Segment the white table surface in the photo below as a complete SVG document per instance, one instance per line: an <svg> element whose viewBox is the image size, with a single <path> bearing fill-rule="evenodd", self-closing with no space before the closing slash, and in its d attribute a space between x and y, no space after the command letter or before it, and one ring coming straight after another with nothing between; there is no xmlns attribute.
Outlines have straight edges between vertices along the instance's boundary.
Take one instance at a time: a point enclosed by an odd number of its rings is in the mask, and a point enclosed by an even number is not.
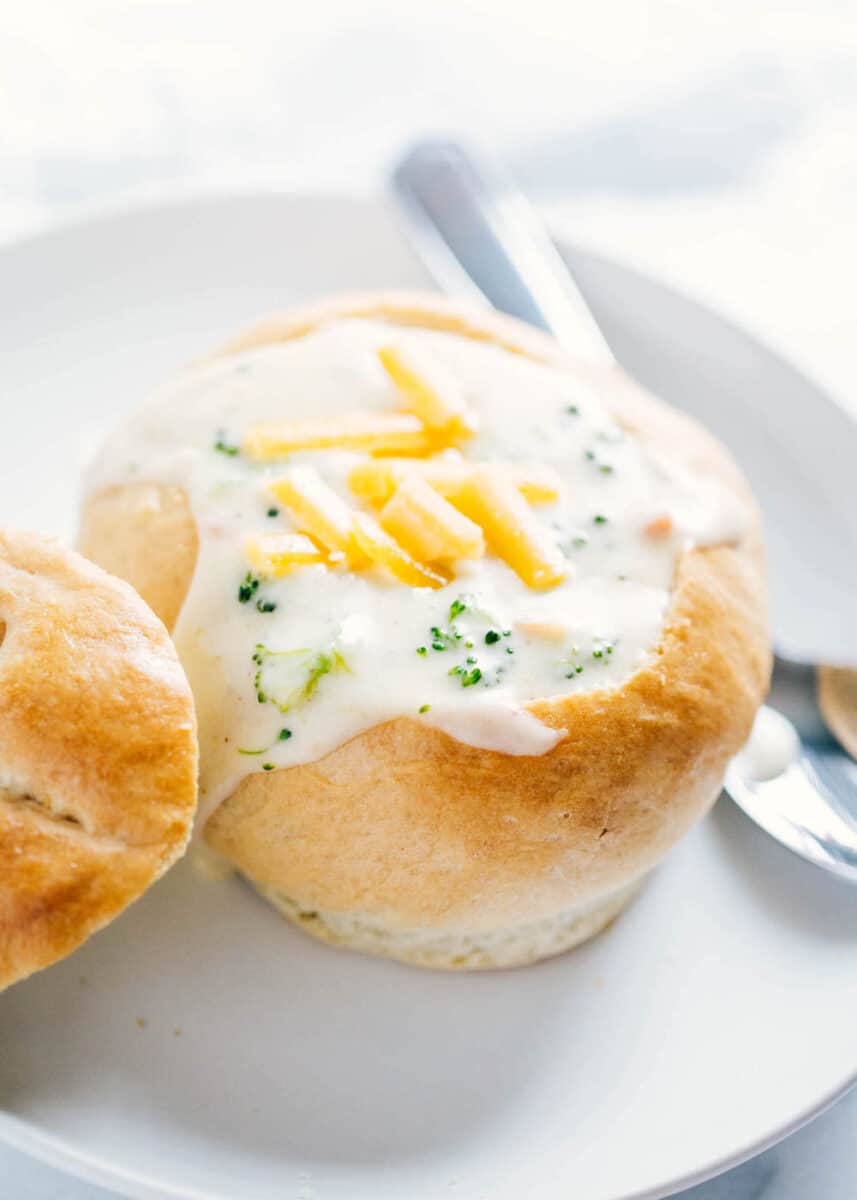
<svg viewBox="0 0 857 1200"><path fill-rule="evenodd" d="M500 155L565 236L664 278L750 327L857 411L854 276L857 269L857 29L852 0L747 4L746 0L613 0L597 5L570 0L276 0L29 0L27 5L4 6L0 59L0 241L12 240L90 212L185 193L266 188L372 191L395 154L411 137L448 132L480 142ZM765 1155L683 1195L701 1200L851 1200L857 1193L857 1093ZM0 1200L99 1200L106 1195L0 1146Z"/></svg>

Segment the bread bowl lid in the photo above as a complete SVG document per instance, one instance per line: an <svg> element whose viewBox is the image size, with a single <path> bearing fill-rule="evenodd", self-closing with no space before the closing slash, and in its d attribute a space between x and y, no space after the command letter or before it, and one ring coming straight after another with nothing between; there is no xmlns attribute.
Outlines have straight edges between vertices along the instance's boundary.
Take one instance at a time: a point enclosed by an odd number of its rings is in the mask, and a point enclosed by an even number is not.
<svg viewBox="0 0 857 1200"><path fill-rule="evenodd" d="M166 629L131 588L57 542L34 534L0 531L0 849L0 990L66 956L138 898L185 851L196 807L197 751L195 711L191 691Z"/></svg>

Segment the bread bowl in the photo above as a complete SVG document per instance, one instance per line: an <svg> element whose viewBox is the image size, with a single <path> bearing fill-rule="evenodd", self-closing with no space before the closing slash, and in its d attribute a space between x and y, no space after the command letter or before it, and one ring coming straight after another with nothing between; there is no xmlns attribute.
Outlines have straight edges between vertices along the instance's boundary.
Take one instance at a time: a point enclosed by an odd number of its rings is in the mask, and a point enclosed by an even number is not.
<svg viewBox="0 0 857 1200"><path fill-rule="evenodd" d="M197 755L193 698L166 630L131 587L54 542L31 534L0 532L0 770L0 990L67 955L133 901L181 855L188 840L196 805Z"/></svg>
<svg viewBox="0 0 857 1200"><path fill-rule="evenodd" d="M567 949L599 931L626 905L652 867L712 804L729 758L743 744L768 683L769 657L759 516L748 487L723 447L697 425L647 395L617 370L568 361L553 341L515 321L421 293L338 297L264 322L183 373L107 441L88 479L79 542L85 554L130 582L171 627L195 694L201 736L200 825L203 836L292 921L328 941L426 966L466 968L519 965Z"/></svg>

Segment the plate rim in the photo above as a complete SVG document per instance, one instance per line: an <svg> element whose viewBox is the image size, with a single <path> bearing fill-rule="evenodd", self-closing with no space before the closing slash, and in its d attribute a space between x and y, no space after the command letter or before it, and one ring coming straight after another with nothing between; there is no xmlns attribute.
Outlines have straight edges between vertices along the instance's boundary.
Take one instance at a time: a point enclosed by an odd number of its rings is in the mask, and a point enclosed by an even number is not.
<svg viewBox="0 0 857 1200"><path fill-rule="evenodd" d="M0 1140L12 1148L84 1182L110 1188L134 1188L117 1193L128 1200L231 1200L226 1193L203 1192L119 1168L76 1148L64 1138L58 1138L41 1127L0 1109ZM642 1192L626 1192L614 1200L661 1200L714 1179L769 1150L815 1120L857 1088L857 1067L846 1080L791 1120L741 1150L668 1182L658 1183Z"/></svg>
<svg viewBox="0 0 857 1200"><path fill-rule="evenodd" d="M144 201L132 198L89 207L67 219L0 242L0 260L79 236L98 233L104 226L130 225L148 217L185 219L189 210L228 208L274 201L298 207L323 203L376 212L390 206L384 193L365 194L319 189L284 189L274 188L181 189ZM0 1141L18 1151L82 1181L113 1190L133 1200L230 1200L226 1195L204 1192L112 1164L108 1160L77 1148L71 1140L51 1133L41 1125L17 1116L0 1105ZM612 1200L659 1200L705 1182L761 1154L817 1118L857 1087L857 1062L844 1078L790 1119L744 1147L681 1176L616 1196ZM792 363L783 353L713 306L646 271L564 237L554 239L563 251L582 251L589 259L633 276L704 315L798 379L856 427L855 416L838 396L815 382L808 372Z"/></svg>
<svg viewBox="0 0 857 1200"><path fill-rule="evenodd" d="M133 1186L135 1190L122 1190L117 1193L128 1200L232 1200L226 1193L219 1194L180 1186L111 1165L105 1160L75 1149L72 1143L49 1133L39 1126L0 1110L0 1141L14 1149L84 1182L113 1189ZM614 1200L666 1200L677 1193L712 1180L732 1169L759 1156L811 1123L857 1088L857 1067L851 1076L789 1122L754 1142L750 1146L673 1180L663 1182L643 1191L628 1192L616 1196Z"/></svg>

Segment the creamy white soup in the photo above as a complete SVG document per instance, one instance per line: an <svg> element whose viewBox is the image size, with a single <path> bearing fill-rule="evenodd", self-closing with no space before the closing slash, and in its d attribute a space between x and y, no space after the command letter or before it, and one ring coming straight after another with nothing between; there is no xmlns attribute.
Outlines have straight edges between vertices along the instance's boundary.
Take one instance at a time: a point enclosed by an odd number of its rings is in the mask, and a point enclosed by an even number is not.
<svg viewBox="0 0 857 1200"><path fill-rule="evenodd" d="M528 700L619 686L644 665L659 641L678 555L683 547L736 537L736 511L721 489L701 479L688 480L656 461L614 421L599 397L564 371L455 335L364 320L339 320L291 342L258 348L193 367L169 383L108 440L91 471L89 489L135 480L179 484L186 490L199 530L199 559L174 637L195 695L199 715L202 821L246 774L314 761L368 727L403 715L440 729L462 742L513 755L543 755L563 736L526 711ZM514 503L549 571L533 580L518 562L519 540L490 494L477 512L445 484L432 499L442 522L437 555L430 561L403 545L384 506L408 477L467 477L477 469L514 486ZM326 542L298 504L282 502L275 485L285 477L297 488L330 495L385 534L429 581L405 582L362 548L349 558ZM378 354L392 349L435 398L466 415L466 430L430 426L429 447L406 444L398 453L367 451L351 433L368 414L414 414L412 399ZM325 448L294 448L300 437L260 440L253 431L304 428L309 420L334 434ZM446 517L469 555L443 555ZM285 557L268 552L282 541Z"/></svg>

